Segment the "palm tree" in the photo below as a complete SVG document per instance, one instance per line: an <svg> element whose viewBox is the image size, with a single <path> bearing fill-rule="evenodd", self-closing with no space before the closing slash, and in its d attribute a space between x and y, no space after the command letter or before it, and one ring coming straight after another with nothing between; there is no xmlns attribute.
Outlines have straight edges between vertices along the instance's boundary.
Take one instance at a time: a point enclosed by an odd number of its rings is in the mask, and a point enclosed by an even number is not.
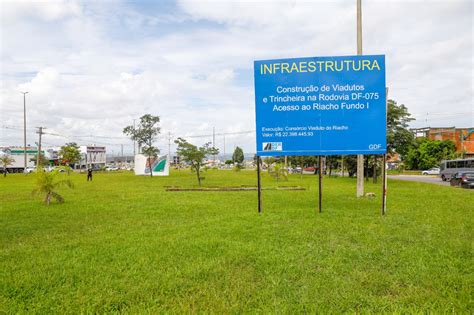
<svg viewBox="0 0 474 315"><path fill-rule="evenodd" d="M277 181L278 182L282 177L284 180L288 180L288 170L289 169L285 168L284 164L280 163L275 163L271 168L271 170L269 167L269 172L271 176L275 178Z"/></svg>
<svg viewBox="0 0 474 315"><path fill-rule="evenodd" d="M14 161L14 160L9 157L9 156L5 154L6 155L1 156L0 159L0 164L3 168L4 177L6 177L7 171L7 166L11 165Z"/></svg>
<svg viewBox="0 0 474 315"><path fill-rule="evenodd" d="M57 188L62 186L66 186L73 189L73 184L70 179L65 179L57 180L58 173L57 171L49 172L45 172L39 169L36 174L36 187L32 193L38 195L43 195L45 204L49 205L53 197L58 203L64 202L64 198L56 192Z"/></svg>

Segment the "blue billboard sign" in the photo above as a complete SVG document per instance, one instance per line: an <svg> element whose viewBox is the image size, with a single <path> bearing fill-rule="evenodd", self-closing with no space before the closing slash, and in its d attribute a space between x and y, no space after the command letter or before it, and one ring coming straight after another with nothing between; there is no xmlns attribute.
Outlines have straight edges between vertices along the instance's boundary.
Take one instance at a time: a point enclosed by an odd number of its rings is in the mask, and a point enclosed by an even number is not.
<svg viewBox="0 0 474 315"><path fill-rule="evenodd" d="M365 55L363 56L319 57L254 61L256 112L257 156L307 155L386 154L386 106L385 55Z"/></svg>

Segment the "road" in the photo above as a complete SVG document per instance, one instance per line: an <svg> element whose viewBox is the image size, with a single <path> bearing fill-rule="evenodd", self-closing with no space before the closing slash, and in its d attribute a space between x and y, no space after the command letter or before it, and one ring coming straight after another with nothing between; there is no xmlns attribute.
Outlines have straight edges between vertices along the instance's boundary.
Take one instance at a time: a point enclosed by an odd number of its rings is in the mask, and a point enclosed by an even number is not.
<svg viewBox="0 0 474 315"><path fill-rule="evenodd" d="M399 180L412 181L428 183L446 186L450 186L449 182L443 182L440 178L436 176L424 175L388 175L388 178L391 179Z"/></svg>

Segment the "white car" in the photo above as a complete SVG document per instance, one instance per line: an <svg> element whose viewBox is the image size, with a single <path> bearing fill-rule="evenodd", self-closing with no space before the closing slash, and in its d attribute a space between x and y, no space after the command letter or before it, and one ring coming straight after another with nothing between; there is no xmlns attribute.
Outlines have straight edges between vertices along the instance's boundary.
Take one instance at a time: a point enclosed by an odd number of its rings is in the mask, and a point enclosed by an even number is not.
<svg viewBox="0 0 474 315"><path fill-rule="evenodd" d="M118 171L119 169L118 167L114 166L108 166L107 168L106 166L106 171Z"/></svg>
<svg viewBox="0 0 474 315"><path fill-rule="evenodd" d="M440 168L433 168L428 170L422 171L422 175L439 175L440 173Z"/></svg>
<svg viewBox="0 0 474 315"><path fill-rule="evenodd" d="M24 170L23 174L24 173L28 174L34 172L35 170L35 168L33 167L28 167Z"/></svg>

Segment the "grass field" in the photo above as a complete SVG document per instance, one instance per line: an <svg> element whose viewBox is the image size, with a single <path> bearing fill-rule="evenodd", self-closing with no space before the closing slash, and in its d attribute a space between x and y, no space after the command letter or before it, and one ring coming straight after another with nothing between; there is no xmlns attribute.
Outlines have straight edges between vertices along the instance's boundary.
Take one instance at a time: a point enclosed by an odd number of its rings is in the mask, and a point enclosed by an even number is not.
<svg viewBox="0 0 474 315"><path fill-rule="evenodd" d="M412 182L389 181L388 215L380 216L380 185L367 184L366 190L377 193L376 199L355 198L355 178L324 178L324 212L317 215L317 176L294 176L280 185L301 185L306 191L263 191L264 213L257 215L257 193L253 191L231 192L165 192L164 185L188 187L196 186L196 177L185 170L172 172L169 178L136 177L129 173L95 174L93 182L86 182L85 174L71 174L76 189L60 189L66 201L62 204L43 205L40 198L30 196L35 176L13 175L0 179L0 313L84 313L125 312L129 313L186 312L226 313L381 312L442 312L473 313L473 229L474 191ZM250 185L256 183L256 172L208 171L203 185ZM264 186L276 186L274 180L264 175Z"/></svg>

